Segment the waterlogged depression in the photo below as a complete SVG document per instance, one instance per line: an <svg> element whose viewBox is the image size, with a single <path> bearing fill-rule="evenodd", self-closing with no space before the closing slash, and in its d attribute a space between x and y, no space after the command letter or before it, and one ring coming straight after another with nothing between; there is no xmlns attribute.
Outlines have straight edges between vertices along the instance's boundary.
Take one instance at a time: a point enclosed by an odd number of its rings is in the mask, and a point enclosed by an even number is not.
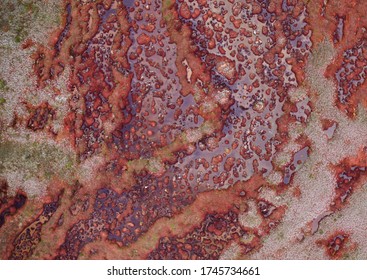
<svg viewBox="0 0 367 280"><path fill-rule="evenodd" d="M367 5L356 1L252 0L241 1L171 0L153 0L131 1L103 0L23 1L20 6L8 0L0 5L0 138L0 241L0 254L3 259L271 259L365 259L367 250L363 237L367 223L364 203L366 196L366 114L365 83L367 23L363 17Z"/></svg>

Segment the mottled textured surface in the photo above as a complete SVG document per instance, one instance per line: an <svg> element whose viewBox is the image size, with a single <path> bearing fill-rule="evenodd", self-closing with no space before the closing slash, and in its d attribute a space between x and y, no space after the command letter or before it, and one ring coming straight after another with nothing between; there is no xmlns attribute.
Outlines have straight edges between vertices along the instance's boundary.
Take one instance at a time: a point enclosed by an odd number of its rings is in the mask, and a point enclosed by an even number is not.
<svg viewBox="0 0 367 280"><path fill-rule="evenodd" d="M367 5L364 1L248 0L241 1L173 0L120 1L116 0L7 0L0 3L0 255L4 259L366 259L367 200L367 116L366 79L367 67Z"/></svg>

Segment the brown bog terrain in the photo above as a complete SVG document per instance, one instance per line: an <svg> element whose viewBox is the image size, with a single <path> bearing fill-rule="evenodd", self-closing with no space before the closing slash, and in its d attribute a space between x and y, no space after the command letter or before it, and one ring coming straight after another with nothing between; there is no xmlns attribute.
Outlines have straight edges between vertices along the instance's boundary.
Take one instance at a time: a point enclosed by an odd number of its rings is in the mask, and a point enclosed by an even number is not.
<svg viewBox="0 0 367 280"><path fill-rule="evenodd" d="M2 0L0 4L0 259L367 259L367 16L367 1L347 0L209 0Z"/></svg>

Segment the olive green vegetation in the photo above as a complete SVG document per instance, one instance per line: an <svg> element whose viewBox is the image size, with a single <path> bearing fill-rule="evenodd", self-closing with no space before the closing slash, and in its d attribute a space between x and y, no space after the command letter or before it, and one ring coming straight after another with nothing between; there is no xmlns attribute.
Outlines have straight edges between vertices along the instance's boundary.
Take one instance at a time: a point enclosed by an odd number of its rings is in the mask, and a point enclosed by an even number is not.
<svg viewBox="0 0 367 280"><path fill-rule="evenodd" d="M7 85L6 81L0 78L0 91L5 91L9 89L7 86Z"/></svg>
<svg viewBox="0 0 367 280"><path fill-rule="evenodd" d="M20 178L18 179L25 181L32 178L42 180L50 180L54 176L61 177L67 181L71 179L72 181L75 163L75 158L71 155L66 153L59 148L53 145L45 143L22 143L11 141L0 142L0 175L5 175L9 172L14 172L19 173Z"/></svg>
<svg viewBox="0 0 367 280"><path fill-rule="evenodd" d="M46 28L52 26L56 25L60 23L60 12L55 9L51 9L52 12L44 8L45 3L44 1L30 0L0 0L0 33L10 33L16 43L20 43L24 41L27 37L31 29L37 22Z"/></svg>
<svg viewBox="0 0 367 280"><path fill-rule="evenodd" d="M172 6L173 2L172 0L163 0L162 5L162 11L163 17L166 22L167 23L173 19L173 14L168 11L167 10Z"/></svg>
<svg viewBox="0 0 367 280"><path fill-rule="evenodd" d="M173 2L173 0L163 0L162 4L162 8L163 10L167 9L172 6Z"/></svg>
<svg viewBox="0 0 367 280"><path fill-rule="evenodd" d="M6 103L6 99L2 97L0 97L0 105L2 105Z"/></svg>

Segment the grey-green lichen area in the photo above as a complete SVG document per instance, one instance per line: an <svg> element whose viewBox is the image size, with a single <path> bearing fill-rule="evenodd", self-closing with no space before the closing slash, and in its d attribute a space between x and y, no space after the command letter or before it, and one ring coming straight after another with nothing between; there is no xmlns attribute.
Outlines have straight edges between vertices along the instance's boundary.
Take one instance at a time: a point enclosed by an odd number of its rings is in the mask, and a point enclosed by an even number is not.
<svg viewBox="0 0 367 280"><path fill-rule="evenodd" d="M59 5L57 2L61 2L63 1L18 0L2 0L0 3L0 29L1 33L8 33L16 43L20 43L30 35L30 30L39 26L48 27L54 26L59 24L61 20L60 16Z"/></svg>
<svg viewBox="0 0 367 280"><path fill-rule="evenodd" d="M56 112L52 125L55 134L61 129L65 115L65 108L67 107L66 82L68 73L66 68L58 80L51 83L43 89L37 88L36 75L33 74L33 69L34 61L31 56L36 50L36 44L27 48L22 47L26 39L30 39L37 44L48 46L49 39L52 31L61 27L61 18L63 11L64 1L56 0L0 0L0 122L3 127L9 126L14 120L14 116L24 119L30 115L25 104L37 106L46 101ZM55 91L56 87L62 94L55 97Z"/></svg>
<svg viewBox="0 0 367 280"><path fill-rule="evenodd" d="M300 195L295 200L295 194L286 193L280 197L280 203L288 207L280 225L275 228L270 235L263 239L263 247L252 255L253 259L275 258L280 259L310 259L321 259L325 258L323 250L315 250L314 244L321 238L326 238L340 229L353 233L351 239L358 244L359 249L342 256L346 259L366 259L367 252L365 245L364 233L366 228L366 215L367 209L365 205L367 194L363 188L355 190L356 194L351 196L349 202L344 209L326 216L322 220L319 225L319 231L314 234L310 234L309 224L328 210L335 196L335 189L337 176L331 167L339 164L346 158L355 157L364 145L367 134L366 126L367 112L361 104L357 109L355 118L351 119L343 112L336 108L334 102L337 92L336 83L331 79L326 78L324 74L327 67L332 62L336 55L332 42L324 41L314 48L306 67L306 79L304 85L297 88L291 93L296 97L303 96L308 89L313 95L313 109L305 124L291 124L289 138L284 148L275 156L274 163L277 169L283 168L293 160L291 156L302 147L297 143L300 136L305 135L309 141L309 147L311 152L299 171L294 173L293 179L290 184L291 188L299 188ZM327 137L322 125L324 118L337 123L337 127L331 138ZM281 178L275 174L271 174L271 181L278 183ZM273 203L275 200L265 199Z"/></svg>
<svg viewBox="0 0 367 280"><path fill-rule="evenodd" d="M16 190L21 188L30 196L39 196L43 194L52 179L57 177L68 182L74 177L76 160L74 156L61 148L55 145L48 143L34 142L0 141L0 176L6 179L9 185L11 191L15 192Z"/></svg>
<svg viewBox="0 0 367 280"><path fill-rule="evenodd" d="M25 120L30 116L25 104L38 105L47 101L56 112L56 117L52 121L52 128L54 133L58 133L62 128L67 105L67 96L55 97L53 88L60 88L62 94L66 81L62 75L57 82L44 89L37 89L35 77L32 73L32 66L34 62L30 57L35 50L34 47L23 49L21 44L28 38L35 42L46 46L50 36L50 32L61 25L62 7L65 1L57 0L0 0L0 7L0 176L6 180L9 186L9 192L14 194L18 189L22 189L31 197L43 196L53 179L58 178L69 183L74 178L75 170L75 153L65 144L50 140L44 132L33 132L25 128Z"/></svg>

